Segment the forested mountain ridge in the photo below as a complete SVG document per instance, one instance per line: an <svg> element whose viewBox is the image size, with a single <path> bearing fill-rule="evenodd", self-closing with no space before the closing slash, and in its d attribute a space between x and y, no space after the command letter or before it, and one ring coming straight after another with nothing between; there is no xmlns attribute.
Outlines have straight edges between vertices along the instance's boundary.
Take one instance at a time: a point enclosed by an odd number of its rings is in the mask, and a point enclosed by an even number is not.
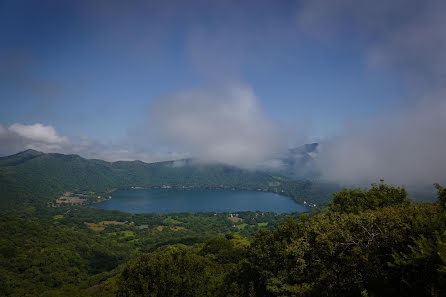
<svg viewBox="0 0 446 297"><path fill-rule="evenodd" d="M27 161L28 160L32 159L39 156L43 154L44 153L40 152L30 149L27 150L16 154L15 154L8 156L0 157L0 166L14 166Z"/></svg>
<svg viewBox="0 0 446 297"><path fill-rule="evenodd" d="M318 197L317 203L327 200L333 188L319 185L314 185L309 181L292 181L278 174L252 170L248 170L222 164L201 163L190 159L184 160L149 163L138 161L126 161L108 162L101 160L83 158L77 155L68 155L51 153L47 154L30 150L10 156L0 158L0 203L3 207L25 203L49 202L65 191L72 191L77 190L86 191L103 192L121 188L140 187L148 188L166 185L174 187L216 187L246 189L259 189L280 192L302 202L310 196ZM313 189L321 195L313 195Z"/></svg>

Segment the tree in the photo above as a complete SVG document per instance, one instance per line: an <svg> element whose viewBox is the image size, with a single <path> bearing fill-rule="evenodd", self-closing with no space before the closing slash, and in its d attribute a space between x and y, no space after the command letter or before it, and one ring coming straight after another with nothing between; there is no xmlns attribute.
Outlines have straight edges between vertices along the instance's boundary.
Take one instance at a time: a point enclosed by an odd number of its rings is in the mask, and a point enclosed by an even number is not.
<svg viewBox="0 0 446 297"><path fill-rule="evenodd" d="M362 189L358 188L354 189L344 189L337 193L333 194L333 201L329 203L329 209L334 212L355 213L368 210L374 210L393 205L409 205L410 203L407 197L407 191L403 188L386 185L382 179L379 184L373 183L370 189Z"/></svg>
<svg viewBox="0 0 446 297"><path fill-rule="evenodd" d="M403 273L402 277L402 281L405 286L407 291L409 291L415 296L421 296L425 295L434 296L442 296L446 291L446 231L441 234L436 233L433 238L428 238L422 235L416 239L412 245L409 245L410 251L406 253L393 253L394 261L390 266L399 267Z"/></svg>
<svg viewBox="0 0 446 297"><path fill-rule="evenodd" d="M444 187L443 187L437 183L434 184L438 192L438 203L444 208L446 208L446 188Z"/></svg>
<svg viewBox="0 0 446 297"><path fill-rule="evenodd" d="M118 296L151 296L155 297L172 296L192 297L197 296L215 296L218 292L217 290L221 284L223 271L213 262L208 258L200 255L191 248L184 246L171 246L152 253L142 255L125 268L120 277L118 283Z"/></svg>

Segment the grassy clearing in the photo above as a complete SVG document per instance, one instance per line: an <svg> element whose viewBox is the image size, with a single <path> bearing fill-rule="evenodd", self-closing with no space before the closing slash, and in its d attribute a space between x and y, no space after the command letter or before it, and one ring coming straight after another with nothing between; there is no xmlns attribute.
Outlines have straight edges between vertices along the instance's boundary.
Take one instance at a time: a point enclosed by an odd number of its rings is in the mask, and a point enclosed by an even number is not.
<svg viewBox="0 0 446 297"><path fill-rule="evenodd" d="M85 223L88 227L89 228L94 231L97 232L103 231L105 228L104 226L100 226L97 224L85 222Z"/></svg>
<svg viewBox="0 0 446 297"><path fill-rule="evenodd" d="M122 235L122 237L134 237L135 235L133 231L125 230L126 231L122 231L121 230L120 235Z"/></svg>
<svg viewBox="0 0 446 297"><path fill-rule="evenodd" d="M186 228L181 226L169 226L159 225L152 229L155 231L161 232L166 229L170 230L171 231L176 231L174 232L178 231L187 229Z"/></svg>
<svg viewBox="0 0 446 297"><path fill-rule="evenodd" d="M163 224L168 225L177 225L182 224L182 222L178 220L174 219L170 216L167 217L167 218L163 220Z"/></svg>
<svg viewBox="0 0 446 297"><path fill-rule="evenodd" d="M243 224L236 225L236 227L240 230L244 229L248 224L247 223L243 223Z"/></svg>
<svg viewBox="0 0 446 297"><path fill-rule="evenodd" d="M98 232L103 231L107 225L123 225L130 226L134 225L134 223L125 221L126 222L114 221L102 221L98 223L83 222L92 230Z"/></svg>

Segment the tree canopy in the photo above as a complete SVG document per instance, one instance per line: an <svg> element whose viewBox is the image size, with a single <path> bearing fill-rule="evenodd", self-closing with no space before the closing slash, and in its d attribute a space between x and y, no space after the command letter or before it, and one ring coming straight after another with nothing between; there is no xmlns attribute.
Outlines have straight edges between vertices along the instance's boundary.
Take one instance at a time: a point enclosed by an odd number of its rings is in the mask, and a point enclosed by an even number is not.
<svg viewBox="0 0 446 297"><path fill-rule="evenodd" d="M344 189L333 195L333 200L328 204L331 211L350 213L357 213L361 211L374 210L388 206L395 205L408 205L410 202L407 197L408 193L404 188L391 186L384 184L384 180L381 180L379 184L373 183L370 189L362 189L358 188L352 189Z"/></svg>

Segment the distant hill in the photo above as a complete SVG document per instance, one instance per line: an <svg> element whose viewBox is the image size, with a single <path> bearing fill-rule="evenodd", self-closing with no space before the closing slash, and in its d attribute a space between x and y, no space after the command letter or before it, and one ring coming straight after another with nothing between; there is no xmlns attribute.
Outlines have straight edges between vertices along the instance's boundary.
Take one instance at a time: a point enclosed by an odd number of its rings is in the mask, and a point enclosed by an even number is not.
<svg viewBox="0 0 446 297"><path fill-rule="evenodd" d="M64 191L75 190L88 190L99 192L117 188L144 187L153 187L165 185L176 186L207 187L234 187L244 189L263 187L279 182L283 177L259 171L244 170L236 167L220 164L205 164L190 160L171 161L155 163L146 163L139 161L128 161L108 162L100 160L86 159L77 155L47 154L31 150L28 150L17 154L0 158L0 203L25 201L29 202L38 200L49 201Z"/></svg>
<svg viewBox="0 0 446 297"><path fill-rule="evenodd" d="M203 163L190 159L152 163L146 163L139 161L124 161L110 162L94 159L86 159L76 155L69 155L54 153L44 153L32 150L28 150L17 154L0 158L0 210L13 207L36 206L44 206L48 202L53 200L66 191L92 191L98 193L109 191L115 189L127 189L133 187L151 188L166 185L174 187L215 188L232 188L250 190L258 190L278 192L291 197L298 202L309 201L321 205L330 199L332 193L338 190L337 186L313 182L300 178L288 178L281 172L270 172L242 169L231 165ZM311 162L311 152L316 150L317 145L314 144L291 150L292 157L284 160L292 167Z"/></svg>
<svg viewBox="0 0 446 297"><path fill-rule="evenodd" d="M30 149L13 155L4 157L0 157L0 166L14 166L39 156L43 154L43 153Z"/></svg>

